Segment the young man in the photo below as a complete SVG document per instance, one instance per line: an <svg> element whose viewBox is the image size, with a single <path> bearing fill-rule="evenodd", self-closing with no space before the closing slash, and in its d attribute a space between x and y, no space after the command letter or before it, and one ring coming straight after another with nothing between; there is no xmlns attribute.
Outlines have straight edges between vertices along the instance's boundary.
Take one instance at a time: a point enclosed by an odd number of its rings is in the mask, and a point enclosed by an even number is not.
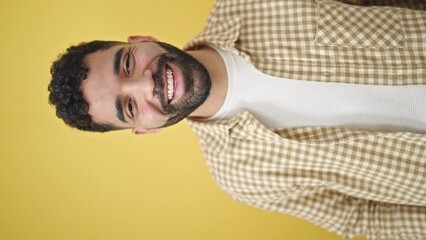
<svg viewBox="0 0 426 240"><path fill-rule="evenodd" d="M361 235L371 238L416 239L426 238L426 16L423 1L392 1L400 6L362 6L327 0L299 0L255 2L241 1L218 1L212 11L204 31L188 44L183 51L146 36L129 36L129 43L105 42L98 41L73 47L53 64L50 101L57 107L57 115L69 124L83 130L104 131L131 127L135 133L155 132L185 118L198 136L209 167L219 185L236 200L256 207L298 216L345 237ZM376 5L371 1L344 1L369 5Z"/></svg>

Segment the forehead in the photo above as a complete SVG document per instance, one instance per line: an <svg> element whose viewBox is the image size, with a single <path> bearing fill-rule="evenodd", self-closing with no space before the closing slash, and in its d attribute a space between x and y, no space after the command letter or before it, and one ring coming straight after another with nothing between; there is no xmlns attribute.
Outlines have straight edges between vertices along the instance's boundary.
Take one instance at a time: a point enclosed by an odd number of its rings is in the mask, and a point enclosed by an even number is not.
<svg viewBox="0 0 426 240"><path fill-rule="evenodd" d="M118 121L116 121L114 104L118 91L118 81L117 77L114 73L113 67L114 57L115 53L125 45L117 45L105 50L101 50L90 54L85 57L84 61L88 69L87 78L81 83L81 90L85 99L89 105L89 114L94 122L109 124L120 127L125 127Z"/></svg>
<svg viewBox="0 0 426 240"><path fill-rule="evenodd" d="M93 53L89 54L84 58L84 62L88 68L89 70L88 74L92 74L95 73L97 74L105 72L106 73L112 73L113 67L113 62L115 53L120 49L126 46L125 44L118 44L120 45L116 45L104 50L99 50Z"/></svg>

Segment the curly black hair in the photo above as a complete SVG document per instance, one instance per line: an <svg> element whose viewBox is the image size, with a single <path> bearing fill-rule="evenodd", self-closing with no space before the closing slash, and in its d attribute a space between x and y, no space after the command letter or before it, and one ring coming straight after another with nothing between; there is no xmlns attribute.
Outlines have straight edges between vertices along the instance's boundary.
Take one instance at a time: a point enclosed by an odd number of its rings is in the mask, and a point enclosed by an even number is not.
<svg viewBox="0 0 426 240"><path fill-rule="evenodd" d="M80 88L82 81L87 78L88 68L84 61L84 59L88 54L107 49L118 44L122 44L122 42L108 41L93 41L91 42L84 42L70 47L54 61L50 69L50 71L52 78L48 88L50 93L48 102L56 107L56 115L64 121L68 125L81 130L97 132L104 132L118 129L112 126L93 122L91 116L88 114L89 106L87 102L84 98Z"/></svg>

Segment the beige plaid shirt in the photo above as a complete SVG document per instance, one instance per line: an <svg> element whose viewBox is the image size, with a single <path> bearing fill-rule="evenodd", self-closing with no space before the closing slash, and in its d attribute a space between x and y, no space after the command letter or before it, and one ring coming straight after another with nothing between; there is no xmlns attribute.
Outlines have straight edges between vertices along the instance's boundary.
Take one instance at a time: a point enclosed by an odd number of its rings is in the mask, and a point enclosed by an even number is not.
<svg viewBox="0 0 426 240"><path fill-rule="evenodd" d="M334 127L309 127L282 129L268 129L248 112L242 112L233 119L205 122L188 119L189 124L197 134L211 173L220 186L237 201L268 210L297 216L345 237L364 236L370 239L426 239L426 135L406 132L387 133L363 131ZM260 71L273 76L322 82L335 82L359 84L392 85L426 84L426 12L412 9L425 9L425 1L367 0L348 0L340 2L327 0L275 0L261 1L234 0L216 2L203 32L190 42L184 49L194 49L201 45L212 45L234 52L248 60ZM401 9L387 4L400 4Z"/></svg>

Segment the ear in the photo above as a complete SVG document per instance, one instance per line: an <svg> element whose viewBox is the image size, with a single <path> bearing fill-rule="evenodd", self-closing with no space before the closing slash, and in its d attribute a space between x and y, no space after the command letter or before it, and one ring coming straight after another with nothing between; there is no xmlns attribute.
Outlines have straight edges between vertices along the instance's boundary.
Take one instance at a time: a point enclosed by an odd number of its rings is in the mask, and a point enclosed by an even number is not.
<svg viewBox="0 0 426 240"><path fill-rule="evenodd" d="M129 36L128 39L127 39L129 43L146 42L154 42L158 41L157 39L151 36L147 36L133 35L134 36Z"/></svg>
<svg viewBox="0 0 426 240"><path fill-rule="evenodd" d="M140 135L150 133L157 133L161 131L162 129L163 128L149 129L142 129L135 128L132 132L137 135Z"/></svg>

